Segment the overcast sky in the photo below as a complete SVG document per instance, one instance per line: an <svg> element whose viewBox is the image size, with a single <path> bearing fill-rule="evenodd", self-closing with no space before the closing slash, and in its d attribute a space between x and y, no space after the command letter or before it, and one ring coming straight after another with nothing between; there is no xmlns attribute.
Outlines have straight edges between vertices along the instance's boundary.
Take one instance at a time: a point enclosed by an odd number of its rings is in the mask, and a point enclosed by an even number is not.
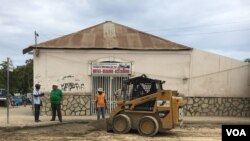
<svg viewBox="0 0 250 141"><path fill-rule="evenodd" d="M23 55L22 50L30 45L34 44L34 31L36 30L39 34L38 43L83 29L105 21L109 20L143 31L156 35L169 40L195 48L213 52L240 60L244 60L246 58L250 58L250 0L1 0L0 11L0 63L8 57L12 58L13 62L15 66L24 64L25 60L33 57L30 55Z"/></svg>

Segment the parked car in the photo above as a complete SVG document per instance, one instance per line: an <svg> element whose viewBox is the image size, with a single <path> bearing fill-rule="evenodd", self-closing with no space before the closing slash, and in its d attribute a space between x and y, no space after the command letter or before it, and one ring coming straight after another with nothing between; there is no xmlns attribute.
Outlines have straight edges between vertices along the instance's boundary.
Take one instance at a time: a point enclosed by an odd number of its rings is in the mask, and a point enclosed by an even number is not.
<svg viewBox="0 0 250 141"><path fill-rule="evenodd" d="M21 95L16 95L12 98L14 98L15 104L15 105L19 106L17 105L22 105L23 103L23 96Z"/></svg>
<svg viewBox="0 0 250 141"><path fill-rule="evenodd" d="M6 98L7 93L5 89L0 89L0 106L6 106L7 102L7 96Z"/></svg>

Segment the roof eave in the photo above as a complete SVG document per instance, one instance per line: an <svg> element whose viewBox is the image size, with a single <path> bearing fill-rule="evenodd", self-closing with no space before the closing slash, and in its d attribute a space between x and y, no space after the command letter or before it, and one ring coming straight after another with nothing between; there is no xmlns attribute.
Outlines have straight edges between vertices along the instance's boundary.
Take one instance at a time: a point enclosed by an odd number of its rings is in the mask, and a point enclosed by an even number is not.
<svg viewBox="0 0 250 141"><path fill-rule="evenodd" d="M23 54L25 54L33 50L34 47L30 46L24 49L23 50Z"/></svg>
<svg viewBox="0 0 250 141"><path fill-rule="evenodd" d="M116 47L110 48L90 48L92 47L86 48L72 48L62 47L58 48L46 47L38 47L30 46L24 49L23 50L23 54L25 54L31 51L36 48L39 49L45 49L56 50L60 49L71 50L127 50L142 51L184 51L191 50L194 48L185 47L187 48L177 49L179 48L174 49L174 48L169 49L165 49L161 48L162 49L148 48L149 49L141 48L120 48Z"/></svg>

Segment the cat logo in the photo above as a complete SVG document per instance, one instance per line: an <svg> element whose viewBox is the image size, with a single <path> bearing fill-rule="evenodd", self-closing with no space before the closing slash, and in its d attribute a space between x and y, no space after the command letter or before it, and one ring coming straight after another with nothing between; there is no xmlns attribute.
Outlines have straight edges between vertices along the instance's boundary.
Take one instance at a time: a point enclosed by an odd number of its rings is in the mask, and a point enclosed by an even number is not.
<svg viewBox="0 0 250 141"><path fill-rule="evenodd" d="M157 107L170 107L170 101L168 101L158 100L157 103Z"/></svg>

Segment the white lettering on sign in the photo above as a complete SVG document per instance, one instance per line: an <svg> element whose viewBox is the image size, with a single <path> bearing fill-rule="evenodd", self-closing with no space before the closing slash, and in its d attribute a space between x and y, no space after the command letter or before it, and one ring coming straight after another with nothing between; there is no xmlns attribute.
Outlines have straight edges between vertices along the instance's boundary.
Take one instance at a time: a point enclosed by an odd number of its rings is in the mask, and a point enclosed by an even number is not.
<svg viewBox="0 0 250 141"><path fill-rule="evenodd" d="M245 130L243 129L242 128L240 132L239 129L226 129L227 135L229 136L233 135L234 136L246 136Z"/></svg>
<svg viewBox="0 0 250 141"><path fill-rule="evenodd" d="M92 63L92 69L91 67L92 74L131 74L132 69L131 68L131 63Z"/></svg>

